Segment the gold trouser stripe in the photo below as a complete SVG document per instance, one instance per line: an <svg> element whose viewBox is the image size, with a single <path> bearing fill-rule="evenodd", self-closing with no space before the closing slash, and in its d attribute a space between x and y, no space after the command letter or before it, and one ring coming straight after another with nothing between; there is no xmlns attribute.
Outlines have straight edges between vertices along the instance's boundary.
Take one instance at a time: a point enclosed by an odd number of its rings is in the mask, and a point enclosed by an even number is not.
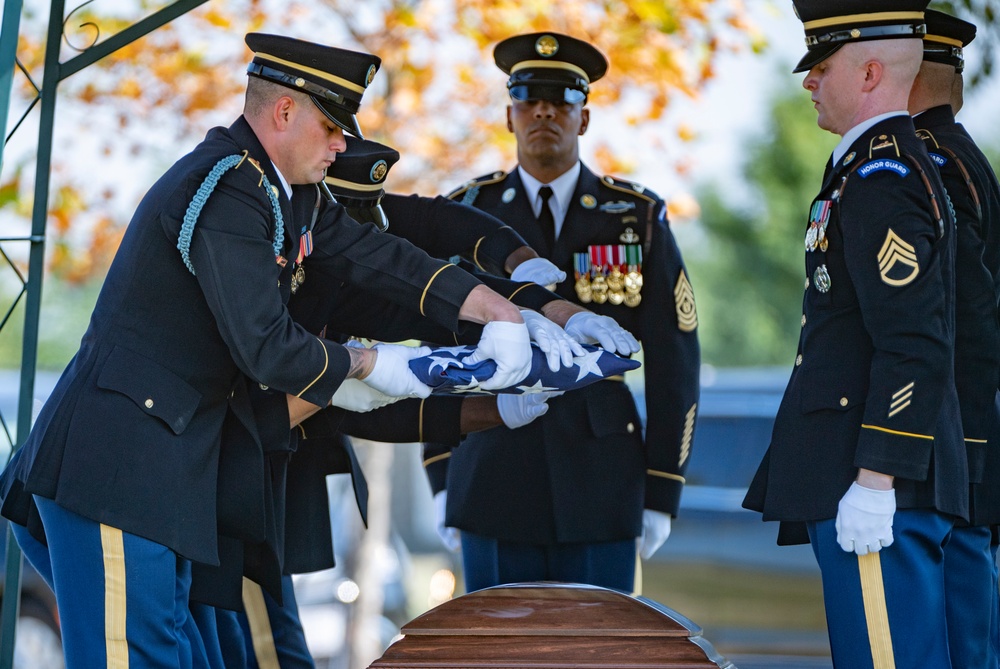
<svg viewBox="0 0 1000 669"><path fill-rule="evenodd" d="M423 435L424 411L425 402L425 398L421 400L418 412L418 442L424 442Z"/></svg>
<svg viewBox="0 0 1000 669"><path fill-rule="evenodd" d="M442 460L451 457L451 452L449 451L444 453L434 456L423 461L423 466L427 466L434 463Z"/></svg>
<svg viewBox="0 0 1000 669"><path fill-rule="evenodd" d="M308 73L328 82L334 83L357 93L365 93L365 88L355 83L327 72L261 52L256 52L255 56L275 63L290 66L298 70Z"/></svg>
<svg viewBox="0 0 1000 669"><path fill-rule="evenodd" d="M862 428L875 430L897 435L923 439L933 440L933 436L924 435L893 430L887 428L866 424L862 424Z"/></svg>
<svg viewBox="0 0 1000 669"><path fill-rule="evenodd" d="M808 31L813 29L858 22L885 21L924 21L924 15L923 11L882 12L862 13L832 17L803 22L804 29Z"/></svg>
<svg viewBox="0 0 1000 669"><path fill-rule="evenodd" d="M424 289L419 302L419 313L425 316L424 307L424 302L431 285L438 275L446 268L454 266L453 264L449 263L438 269L427 282Z"/></svg>
<svg viewBox="0 0 1000 669"><path fill-rule="evenodd" d="M243 582L242 596L246 614L250 626L253 649L260 669L280 669L273 634L262 591L261 586L254 582L244 577Z"/></svg>
<svg viewBox="0 0 1000 669"><path fill-rule="evenodd" d="M923 39L926 41L942 43L953 47L962 48L963 46L962 42L956 39L950 38L940 35L925 34Z"/></svg>
<svg viewBox="0 0 1000 669"><path fill-rule="evenodd" d="M671 480L675 480L683 483L686 481L684 477L679 475L660 471L651 469L647 469L646 474L652 476L664 478Z"/></svg>
<svg viewBox="0 0 1000 669"><path fill-rule="evenodd" d="M895 669L894 655L892 646L879 551L858 557L863 602L874 669Z"/></svg>
<svg viewBox="0 0 1000 669"><path fill-rule="evenodd" d="M108 669L127 669L129 665L128 646L126 635L126 586L124 549L122 530L101 524L100 533L103 556L105 593L104 611L105 629L105 640Z"/></svg>
<svg viewBox="0 0 1000 669"><path fill-rule="evenodd" d="M303 394L324 376L329 366L329 354L326 347L318 337L316 340L320 345L324 354L324 363L323 368L318 376L295 396L301 398Z"/></svg>
<svg viewBox="0 0 1000 669"><path fill-rule="evenodd" d="M643 586L641 559L638 548L638 541L637 544L635 563L635 571L632 596L642 596L642 584Z"/></svg>
<svg viewBox="0 0 1000 669"><path fill-rule="evenodd" d="M589 77L584 69L567 62L563 61L535 60L527 60L518 63L511 68L511 74L527 68L561 69L570 71L584 79L588 83L590 83Z"/></svg>

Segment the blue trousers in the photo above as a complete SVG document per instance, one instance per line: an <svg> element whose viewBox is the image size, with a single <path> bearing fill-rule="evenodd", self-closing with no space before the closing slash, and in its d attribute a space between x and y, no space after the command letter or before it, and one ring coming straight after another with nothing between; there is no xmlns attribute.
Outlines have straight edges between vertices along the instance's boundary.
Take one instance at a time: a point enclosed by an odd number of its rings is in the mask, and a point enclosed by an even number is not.
<svg viewBox="0 0 1000 669"><path fill-rule="evenodd" d="M209 667L205 649L188 607L191 564L164 546L80 516L47 499L36 496L35 500L45 530L53 585L59 611L67 669L101 666L135 669L205 669ZM34 546L29 546L33 561L42 559Z"/></svg>
<svg viewBox="0 0 1000 669"><path fill-rule="evenodd" d="M998 659L993 630L996 624L995 600L997 585L997 574L994 551L991 547L991 532L988 526L954 527L950 538L944 548L945 588L949 648L953 667L965 669L998 669Z"/></svg>
<svg viewBox="0 0 1000 669"><path fill-rule="evenodd" d="M833 663L836 669L889 669L908 667L951 669L945 599L944 548L952 529L952 518L931 510L904 509L896 512L893 523L894 544L878 552L862 556L843 551L837 543L834 519L807 524L810 540L822 574L823 591Z"/></svg>
<svg viewBox="0 0 1000 669"><path fill-rule="evenodd" d="M463 531L461 539L465 585L467 592L497 585L524 582L553 581L594 585L629 592L633 592L635 584L636 544L634 539L608 542L541 545L500 540Z"/></svg>
<svg viewBox="0 0 1000 669"><path fill-rule="evenodd" d="M283 605L279 605L270 595L254 582L244 578L243 592L244 612L238 615L243 634L243 641L246 645L247 665L248 669L279 666L283 669L315 669L315 665L306 643L304 632L299 616L291 576L285 574L282 578L282 593Z"/></svg>

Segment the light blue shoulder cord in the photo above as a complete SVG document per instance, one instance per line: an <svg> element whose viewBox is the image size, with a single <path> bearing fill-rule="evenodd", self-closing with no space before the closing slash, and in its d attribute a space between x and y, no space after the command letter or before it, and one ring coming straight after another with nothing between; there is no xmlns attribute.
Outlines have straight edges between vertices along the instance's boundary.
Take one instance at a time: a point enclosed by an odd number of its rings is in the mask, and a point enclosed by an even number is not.
<svg viewBox="0 0 1000 669"><path fill-rule="evenodd" d="M195 224L204 206L217 184L222 175L229 169L239 166L247 156L246 152L221 159L212 169L198 189L186 211L181 228L177 245L185 265L194 276L195 271L189 257L191 241ZM273 240L274 255L279 257L284 241L283 218L280 208L276 191L262 171L261 181L271 203L275 217L275 230Z"/></svg>

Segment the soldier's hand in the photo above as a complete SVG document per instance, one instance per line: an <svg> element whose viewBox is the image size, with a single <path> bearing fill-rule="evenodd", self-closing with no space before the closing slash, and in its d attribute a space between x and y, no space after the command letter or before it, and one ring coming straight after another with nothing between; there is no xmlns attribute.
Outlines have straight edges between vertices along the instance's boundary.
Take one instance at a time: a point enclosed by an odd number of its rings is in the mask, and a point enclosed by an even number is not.
<svg viewBox="0 0 1000 669"><path fill-rule="evenodd" d="M648 559L660 548L670 535L672 526L672 518L669 514L650 509L644 509L642 517L642 533L639 539L639 552L642 559Z"/></svg>
<svg viewBox="0 0 1000 669"><path fill-rule="evenodd" d="M565 331L578 342L585 344L598 344L607 351L614 352L620 355L628 355L638 352L640 347L638 342L632 334L620 326L611 318L586 311L572 315L565 325Z"/></svg>
<svg viewBox="0 0 1000 669"><path fill-rule="evenodd" d="M371 350L377 354L372 371L361 380L365 383L383 394L399 398L412 397L427 398L431 393L431 389L417 378L409 368L408 360L430 354L430 348L383 344L376 344Z"/></svg>
<svg viewBox="0 0 1000 669"><path fill-rule="evenodd" d="M360 380L347 378L340 386L334 394L330 404L354 412L367 412L395 402L404 398L386 395Z"/></svg>
<svg viewBox="0 0 1000 669"><path fill-rule="evenodd" d="M522 323L516 323L508 321L491 321L484 326L481 338L475 351L465 358L464 362L471 364L489 359L495 360L497 369L493 376L479 386L484 390L495 390L512 386L525 378L531 369L532 351L527 327Z"/></svg>
<svg viewBox="0 0 1000 669"><path fill-rule="evenodd" d="M555 323L534 311L522 310L521 314L529 333L530 339L537 344L540 350L546 354L546 358L549 369L554 372L559 370L560 366L567 367L572 366L574 356L582 356L586 353L582 346Z"/></svg>
<svg viewBox="0 0 1000 669"><path fill-rule="evenodd" d="M896 506L894 489L880 490L864 487L854 481L839 503L835 524L838 544L845 552L854 552L860 556L872 552L878 552L881 548L890 546L893 542L892 524Z"/></svg>
<svg viewBox="0 0 1000 669"><path fill-rule="evenodd" d="M497 395L497 409L505 426L511 429L515 429L530 423L547 412L548 408L547 400L553 397L562 395L564 391L547 391L545 392L520 394L502 393Z"/></svg>
<svg viewBox="0 0 1000 669"><path fill-rule="evenodd" d="M510 275L511 280L521 282L532 282L545 287L552 287L566 279L566 273L547 259L538 257L526 260L519 264Z"/></svg>

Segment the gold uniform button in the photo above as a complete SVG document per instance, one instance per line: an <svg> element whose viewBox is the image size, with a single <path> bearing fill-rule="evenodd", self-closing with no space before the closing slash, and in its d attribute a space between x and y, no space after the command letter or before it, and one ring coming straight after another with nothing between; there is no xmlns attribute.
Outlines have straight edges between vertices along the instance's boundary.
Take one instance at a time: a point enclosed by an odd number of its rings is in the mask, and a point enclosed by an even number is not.
<svg viewBox="0 0 1000 669"><path fill-rule="evenodd" d="M629 422L626 427L627 432L630 434L634 433L635 429L635 427L633 423Z"/></svg>
<svg viewBox="0 0 1000 669"><path fill-rule="evenodd" d="M843 408L847 406L849 402L848 398L844 397L843 396L840 400L840 404Z"/></svg>
<svg viewBox="0 0 1000 669"><path fill-rule="evenodd" d="M154 405L154 402L151 398L147 398L144 403L144 404L147 409L151 409Z"/></svg>
<svg viewBox="0 0 1000 669"><path fill-rule="evenodd" d="M796 356L795 362L795 366L800 366L804 357L800 354Z"/></svg>
<svg viewBox="0 0 1000 669"><path fill-rule="evenodd" d="M801 318L801 325L804 327L806 324L807 320L806 315L803 314Z"/></svg>

